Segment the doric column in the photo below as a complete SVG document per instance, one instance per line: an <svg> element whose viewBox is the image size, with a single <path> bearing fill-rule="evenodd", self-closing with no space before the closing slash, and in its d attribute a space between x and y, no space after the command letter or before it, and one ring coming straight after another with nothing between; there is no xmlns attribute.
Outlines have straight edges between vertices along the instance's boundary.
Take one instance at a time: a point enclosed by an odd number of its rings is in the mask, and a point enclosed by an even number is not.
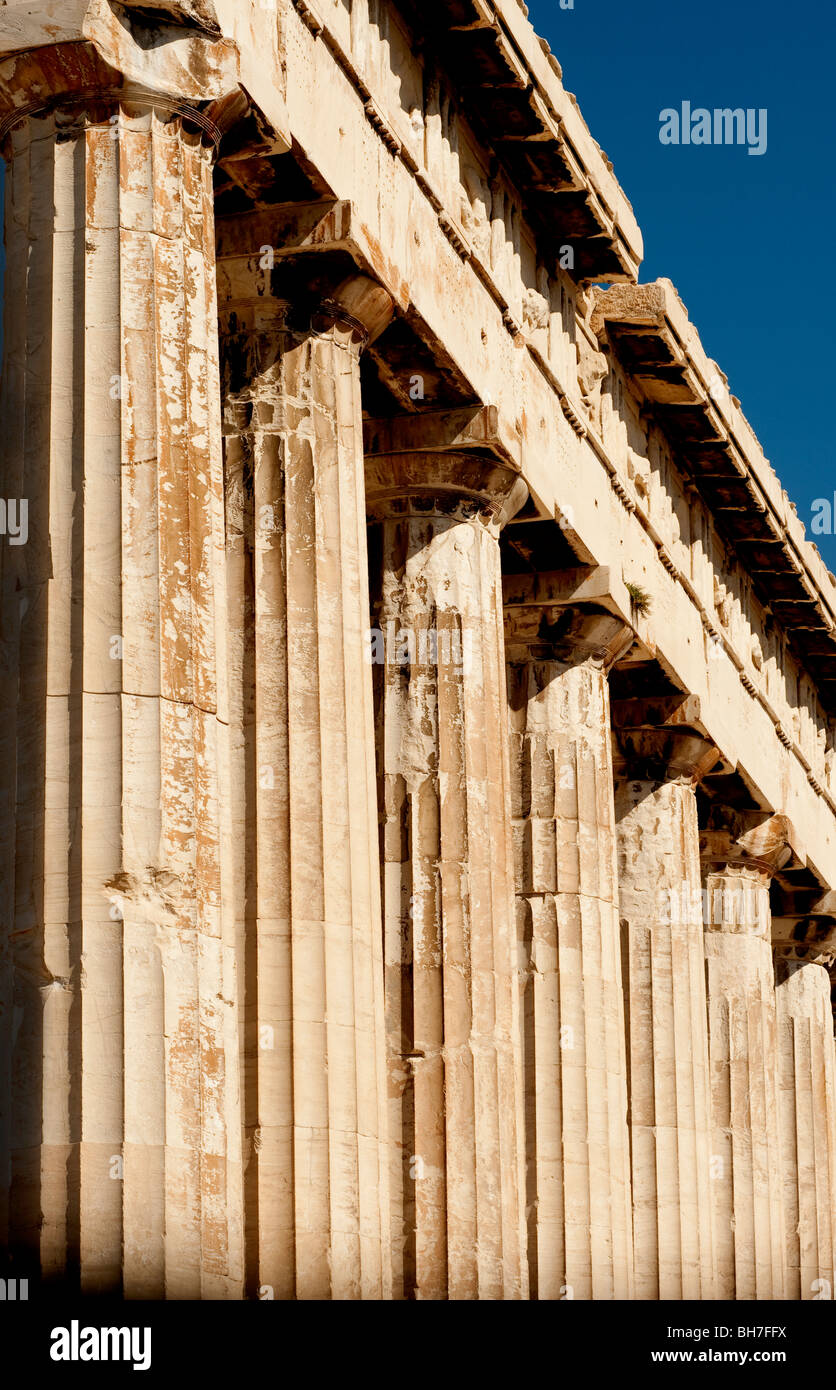
<svg viewBox="0 0 836 1390"><path fill-rule="evenodd" d="M522 973L530 1279L538 1299L629 1299L633 1292L626 1056L620 951L608 679L609 666L633 644L633 632L624 619L595 605L566 606L555 601L562 587L571 595L572 583L558 584L540 575L531 592L516 576L506 581L506 626L510 711L518 940ZM551 601L529 602L546 590Z"/></svg>
<svg viewBox="0 0 836 1390"><path fill-rule="evenodd" d="M224 413L231 750L230 784L236 843L233 905L242 983L248 1287L255 1296L267 1285L275 1298L381 1298L390 1294L382 947L371 675L367 652L369 606L360 385L360 350L389 323L393 302L377 284L360 276L294 304L271 293L272 276L252 257L220 262ZM301 292L306 276L298 269L294 282Z"/></svg>
<svg viewBox="0 0 836 1390"><path fill-rule="evenodd" d="M156 1297L226 1297L242 1290L240 1125L234 1029L233 944L222 915L219 750L223 737L223 516L214 257L212 122L198 106L132 89L88 45L75 44L13 56L0 64L6 185L5 359L2 388L2 495L28 503L28 543L2 547L2 676L0 680L0 826L3 936L9 953L3 1014L14 1017L13 1069L4 1101L3 1170L10 1177L9 1244L24 1263L40 1264L45 1277L80 1275L82 1289ZM214 44L194 36L190 51L207 97L217 90Z"/></svg>
<svg viewBox="0 0 836 1390"><path fill-rule="evenodd" d="M771 943L770 881L790 856L791 827L785 817L754 813L736 813L713 807L712 823L725 822L721 829L709 828L700 836L704 880L705 942L709 1019L709 1050L712 1092L712 1185L717 1263L717 1297L723 1299L779 1299L785 1297L785 1265L777 1068L775 988Z"/></svg>
<svg viewBox="0 0 836 1390"><path fill-rule="evenodd" d="M827 915L816 914L816 902L803 918L773 917L773 949L775 958L780 1110L788 1299L833 1299L836 1274L836 1051L834 1044L830 970L836 956L836 929L832 912L834 895L830 894Z"/></svg>
<svg viewBox="0 0 836 1390"><path fill-rule="evenodd" d="M618 869L627 1036L636 1297L646 1299L711 1299L715 1288L710 1181L711 1117L701 885L696 785L720 755L699 733L697 698L672 697L654 700L628 700L614 705L613 720L617 732L615 806L618 835Z"/></svg>
<svg viewBox="0 0 836 1390"><path fill-rule="evenodd" d="M367 454L366 487L371 528L373 623L369 653L375 670L384 888L385 967L392 1165L392 1221L396 1295L431 1299L518 1298L526 1295L521 1091L509 806L506 704L498 536L501 524L521 506L527 490L516 474L485 455L420 452Z"/></svg>

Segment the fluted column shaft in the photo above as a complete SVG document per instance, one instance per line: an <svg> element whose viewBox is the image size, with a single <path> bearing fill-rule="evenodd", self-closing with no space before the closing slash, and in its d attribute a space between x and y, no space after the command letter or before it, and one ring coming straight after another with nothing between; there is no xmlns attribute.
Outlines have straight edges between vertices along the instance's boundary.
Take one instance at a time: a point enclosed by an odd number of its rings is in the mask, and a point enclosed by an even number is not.
<svg viewBox="0 0 836 1390"><path fill-rule="evenodd" d="M625 625L605 614L566 613L559 621L566 630L559 645L538 642L539 612L525 642L531 611L507 616L518 938L523 972L523 1016L528 1187L528 1251L532 1291L539 1299L630 1298L633 1287L627 1089L607 667L612 657L625 646Z"/></svg>
<svg viewBox="0 0 836 1390"><path fill-rule="evenodd" d="M618 830L618 877L623 949L628 1062L636 1298L647 1299L713 1299L715 1282L710 1181L711 1119L699 836L694 777L700 753L706 751L699 739L660 730L624 732L620 739L624 757L616 761L615 811ZM640 754L660 753L664 767L653 768ZM673 752L685 757L688 765L668 766Z"/></svg>
<svg viewBox="0 0 836 1390"><path fill-rule="evenodd" d="M192 120L126 97L57 109L14 126L7 145L5 359L3 376L2 495L29 500L29 543L0 550L3 578L0 744L3 937L10 942L5 1005L19 1019L10 1089L4 1098L4 1164L10 1171L9 1243L52 1274L77 1271L86 1290L123 1290L136 1296L219 1297L241 1292L240 1125L235 1061L233 947L221 915L221 839L218 773L224 719L223 528L214 263L213 152Z"/></svg>
<svg viewBox="0 0 836 1390"><path fill-rule="evenodd" d="M371 677L366 646L369 614L359 354L370 333L385 327L393 306L376 284L358 276L313 312L272 297L257 263L221 263L230 652L231 796L237 845L232 910L237 922L244 1009L242 1035L247 1173L246 1202L248 1284L253 1294L309 1299L384 1298L390 1293L380 891Z"/></svg>
<svg viewBox="0 0 836 1390"><path fill-rule="evenodd" d="M717 836L703 836L705 883L705 943L709 1018L709 1049L712 1095L712 1185L717 1263L717 1298L741 1300L783 1298L786 1292L777 1071L775 990L771 945L770 880L774 867L766 858L748 857L711 843Z"/></svg>
<svg viewBox="0 0 836 1390"><path fill-rule="evenodd" d="M775 947L779 1085L788 1299L833 1299L836 1270L836 1050L834 1043L829 967L833 959L833 935L825 946L781 943Z"/></svg>
<svg viewBox="0 0 836 1390"><path fill-rule="evenodd" d="M509 807L507 736L498 531L505 517L520 505L526 491L515 475L482 458L451 454L368 457L367 498L372 527L374 625L371 652L377 679L377 717L383 847L387 1032L393 1165L393 1252L396 1294L422 1299L518 1298L526 1295L522 1121Z"/></svg>

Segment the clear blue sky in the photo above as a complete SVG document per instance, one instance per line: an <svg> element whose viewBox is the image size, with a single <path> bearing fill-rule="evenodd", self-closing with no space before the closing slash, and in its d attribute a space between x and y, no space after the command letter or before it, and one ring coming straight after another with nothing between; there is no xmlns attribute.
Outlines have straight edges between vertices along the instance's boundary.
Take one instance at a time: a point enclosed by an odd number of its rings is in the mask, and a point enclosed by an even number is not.
<svg viewBox="0 0 836 1390"><path fill-rule="evenodd" d="M791 5L769 0L574 0L574 10L561 10L558 0L529 0L529 18L562 64L564 85L576 95L591 132L610 157L643 231L645 250L641 281L667 276L675 283L709 355L720 364L772 463L830 568L836 572L836 538L811 533L812 501L836 491L836 354L830 332L836 306L836 289L828 265L836 234L836 6L833 0L813 0ZM680 108L685 99L694 106L768 109L768 147L760 158L739 147L663 146L658 139L663 108Z"/></svg>
<svg viewBox="0 0 836 1390"><path fill-rule="evenodd" d="M836 232L836 5L833 0L812 0L792 5L766 0L574 0L574 9L560 9L559 0L529 0L530 17L562 63L565 86L576 94L592 133L612 160L644 234L646 256L640 278L670 277L677 287L708 351L721 365L810 534L813 500L836 492L836 394L831 326L836 308L836 287L828 269ZM768 148L762 157L749 156L744 147L663 146L659 140L659 112L686 100L694 106L768 109ZM836 537L813 535L828 564L836 572Z"/></svg>

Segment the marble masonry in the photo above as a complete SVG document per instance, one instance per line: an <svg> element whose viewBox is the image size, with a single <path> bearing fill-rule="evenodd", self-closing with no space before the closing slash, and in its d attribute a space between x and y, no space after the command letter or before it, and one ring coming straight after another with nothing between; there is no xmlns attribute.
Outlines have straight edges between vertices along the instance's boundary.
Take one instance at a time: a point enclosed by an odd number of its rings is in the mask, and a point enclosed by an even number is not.
<svg viewBox="0 0 836 1390"><path fill-rule="evenodd" d="M0 540L0 1242L9 1275L133 1299L832 1299L836 1258L836 1057L831 993L836 957L836 586L669 280L639 284L642 240L630 204L518 0L0 0L0 144L7 168L0 483L6 529Z"/></svg>

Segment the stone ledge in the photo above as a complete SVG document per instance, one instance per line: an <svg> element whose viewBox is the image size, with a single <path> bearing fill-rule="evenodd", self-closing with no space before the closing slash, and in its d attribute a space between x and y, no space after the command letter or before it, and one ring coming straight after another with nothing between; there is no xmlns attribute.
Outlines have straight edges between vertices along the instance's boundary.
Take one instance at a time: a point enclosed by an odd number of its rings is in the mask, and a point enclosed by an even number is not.
<svg viewBox="0 0 836 1390"><path fill-rule="evenodd" d="M547 61L534 30L517 9L506 16L482 0L465 0L454 14L446 0L430 0L413 8L406 0L402 7L418 42L423 44L428 32L449 72L461 83L462 73L473 72L474 84L462 86L464 104L471 118L486 126L487 143L499 149L522 195L522 211L536 232L553 238L555 227L563 227L583 249L577 278L592 280L635 280L643 254L642 238L631 207L574 102ZM397 133L356 64L347 34L323 17L323 5L313 0L292 0L298 14L313 36L325 43L362 98L368 114L391 153L402 158L422 188L429 178ZM449 214L445 223L450 239L464 258L470 259L470 245Z"/></svg>
<svg viewBox="0 0 836 1390"><path fill-rule="evenodd" d="M733 544L760 597L775 615L824 695L836 696L836 588L816 548L806 539L803 526L717 366L708 357L671 282L662 280L644 286L618 286L606 291L596 289L592 328L599 336L605 333L620 364L653 410L655 421L674 447L678 466L692 469L693 480L710 511Z"/></svg>

